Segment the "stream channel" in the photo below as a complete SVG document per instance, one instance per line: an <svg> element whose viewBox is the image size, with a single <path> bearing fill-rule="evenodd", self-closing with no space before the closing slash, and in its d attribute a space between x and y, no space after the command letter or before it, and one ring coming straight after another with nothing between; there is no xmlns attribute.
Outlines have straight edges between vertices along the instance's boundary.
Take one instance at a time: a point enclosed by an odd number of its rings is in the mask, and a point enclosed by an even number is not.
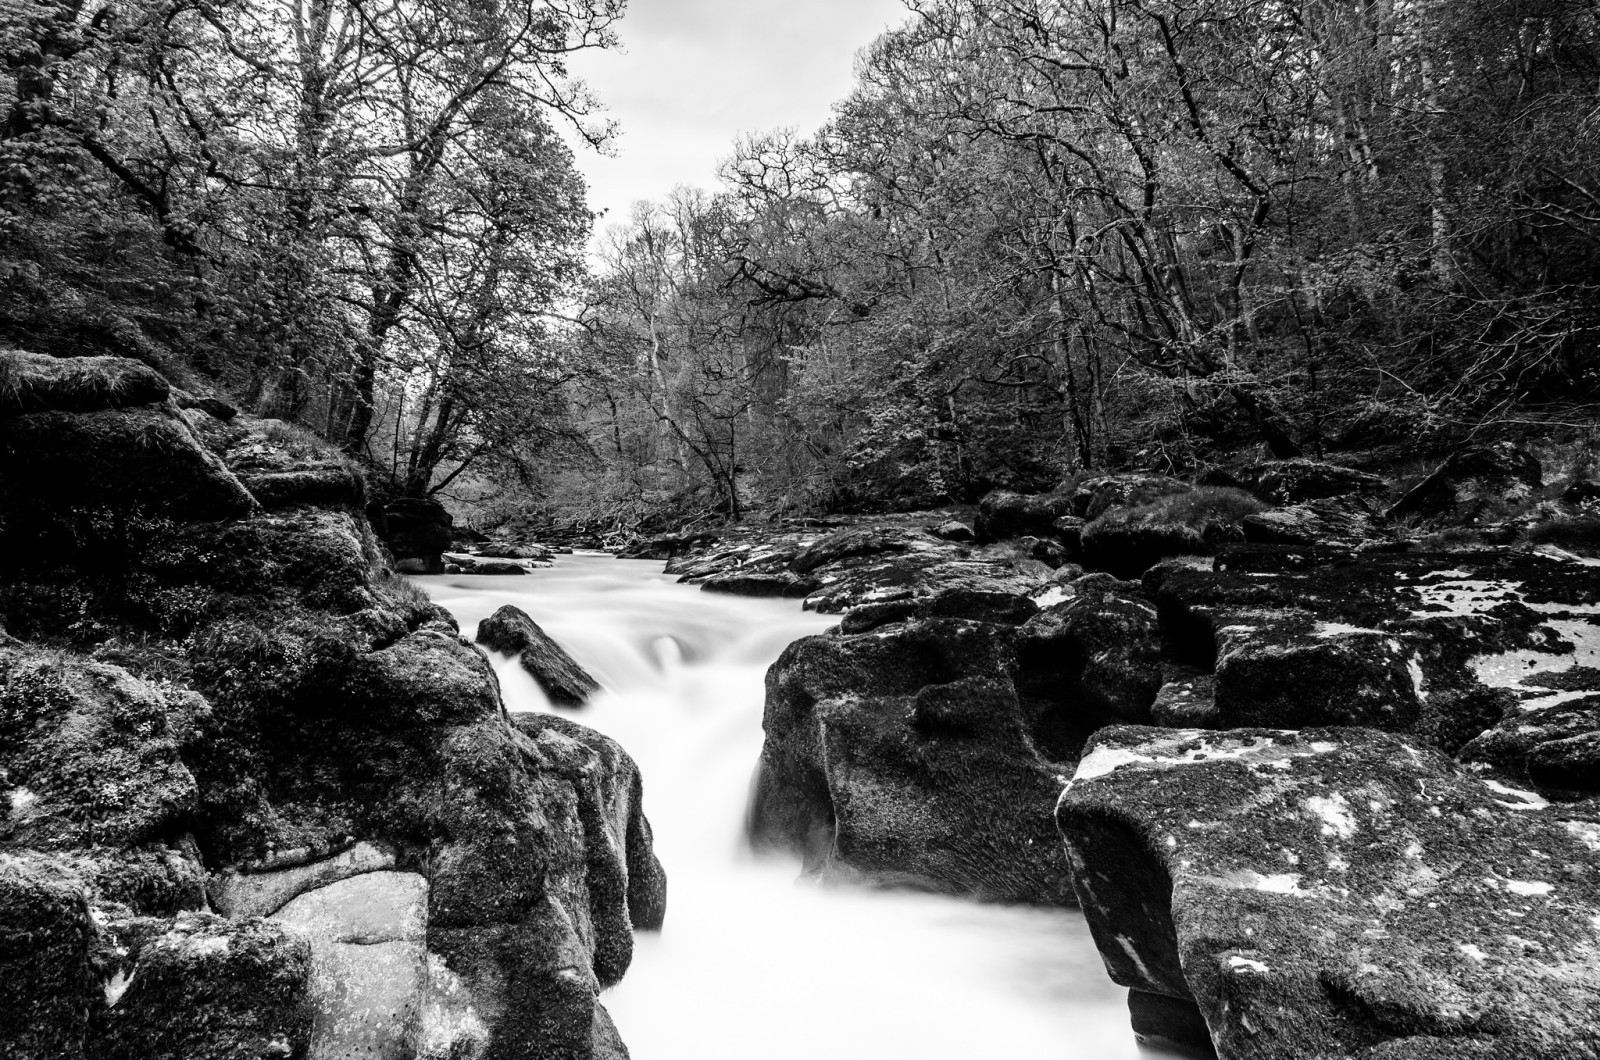
<svg viewBox="0 0 1600 1060"><path fill-rule="evenodd" d="M523 609L600 682L606 691L580 710L561 712L618 740L642 767L646 810L669 882L666 930L638 936L635 958L625 980L602 997L635 1060L841 1060L1019 1058L1062 1060L1150 1060L1159 1053L1137 1047L1128 1026L1125 991L1109 981L1082 918L1075 911L979 904L940 896L829 885L798 879L798 862L754 855L745 843L743 820L761 745L764 673L789 642L832 626L838 618L802 612L799 603L706 593L659 572L660 563L579 553L526 576L434 576L415 580L454 614L469 640L481 620L506 603ZM552 710L541 690L512 658L493 655L509 710Z"/></svg>

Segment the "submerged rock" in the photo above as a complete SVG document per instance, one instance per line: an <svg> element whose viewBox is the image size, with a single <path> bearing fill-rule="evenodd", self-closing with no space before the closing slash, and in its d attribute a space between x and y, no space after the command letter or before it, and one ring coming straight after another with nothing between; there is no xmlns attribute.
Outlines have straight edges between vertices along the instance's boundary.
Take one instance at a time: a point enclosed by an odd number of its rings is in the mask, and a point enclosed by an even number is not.
<svg viewBox="0 0 1600 1060"><path fill-rule="evenodd" d="M1198 731L1116 727L1095 737L1057 811L1082 906L1106 966L1116 982L1168 1002L1134 1006L1145 1033L1183 1040L1201 1021L1223 1060L1503 1056L1558 1060L1591 1055L1600 1035L1600 945L1592 920L1600 901L1600 827L1592 808L1561 811L1533 794L1477 777L1423 745L1390 735L1353 729Z"/></svg>
<svg viewBox="0 0 1600 1060"><path fill-rule="evenodd" d="M478 626L477 642L497 651L518 656L519 664L540 684L553 704L576 707L600 691L600 685L584 670L524 612L511 605L504 605Z"/></svg>

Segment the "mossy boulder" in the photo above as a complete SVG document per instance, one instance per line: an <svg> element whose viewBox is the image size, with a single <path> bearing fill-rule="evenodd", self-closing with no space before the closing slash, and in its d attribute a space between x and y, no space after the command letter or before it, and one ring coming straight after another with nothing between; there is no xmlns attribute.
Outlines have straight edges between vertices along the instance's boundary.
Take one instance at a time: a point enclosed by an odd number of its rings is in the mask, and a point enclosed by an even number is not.
<svg viewBox="0 0 1600 1060"><path fill-rule="evenodd" d="M193 692L161 692L117 667L15 645L0 645L0 797L9 808L0 824L0 846L56 850L95 846L130 847L178 832L197 806L196 782L180 756L180 746L208 706Z"/></svg>
<svg viewBox="0 0 1600 1060"><path fill-rule="evenodd" d="M1433 525L1466 525L1503 513L1502 509L1529 505L1543 483L1543 468L1538 458L1525 448L1512 442L1501 442L1490 445L1465 448L1455 453L1387 510L1387 517L1396 520L1414 520Z"/></svg>
<svg viewBox="0 0 1600 1060"><path fill-rule="evenodd" d="M0 416L50 411L91 412L164 402L171 392L168 383L158 372L143 363L128 358L105 356L65 358L13 350L0 350Z"/></svg>
<svg viewBox="0 0 1600 1060"><path fill-rule="evenodd" d="M1075 514L1073 497L1066 493L1027 495L997 489L987 494L980 500L973 530L976 541L982 543L1001 541L1026 535L1043 536L1051 533L1055 520L1063 516Z"/></svg>
<svg viewBox="0 0 1600 1060"><path fill-rule="evenodd" d="M1384 1060L1441 1056L1511 1056L1557 1060L1591 1055L1600 1035L1600 947L1592 921L1600 896L1600 826L1591 806L1557 809L1531 793L1479 778L1423 744L1366 729L1195 731L1129 727L1104 730L1092 743L1061 801L1058 817L1072 859L1078 896L1111 978L1165 1004L1133 1006L1145 1034L1181 1041L1229 1060Z"/></svg>
<svg viewBox="0 0 1600 1060"><path fill-rule="evenodd" d="M1060 787L1055 767L1038 754L1029 735L1031 721L1014 688L1015 626L948 618L916 620L857 635L834 634L807 638L790 645L768 673L764 726L766 734L752 815L752 835L757 844L799 851L813 872L886 884L909 885L992 900L1069 904L1071 897L1064 866L1050 837L1050 811Z"/></svg>
<svg viewBox="0 0 1600 1060"><path fill-rule="evenodd" d="M93 1060L259 1060L305 1056L310 1045L313 1013L311 949L304 937L280 924L260 919L233 921L208 913L193 912L179 915L167 929L137 947L107 993L108 1010L87 1054Z"/></svg>
<svg viewBox="0 0 1600 1060"><path fill-rule="evenodd" d="M0 486L11 505L38 503L119 510L137 510L181 520L211 520L243 517L255 507L254 498L214 454L202 445L184 419L166 405L149 405L136 408L78 413L47 411L0 418Z"/></svg>
<svg viewBox="0 0 1600 1060"><path fill-rule="evenodd" d="M1179 493L1170 493L1147 504L1111 508L1087 524L1082 531L1080 553L1083 565L1125 578L1135 578L1164 558L1183 555L1213 555L1223 546L1244 542L1243 519L1263 509L1264 504L1245 492L1222 487L1203 487Z"/></svg>

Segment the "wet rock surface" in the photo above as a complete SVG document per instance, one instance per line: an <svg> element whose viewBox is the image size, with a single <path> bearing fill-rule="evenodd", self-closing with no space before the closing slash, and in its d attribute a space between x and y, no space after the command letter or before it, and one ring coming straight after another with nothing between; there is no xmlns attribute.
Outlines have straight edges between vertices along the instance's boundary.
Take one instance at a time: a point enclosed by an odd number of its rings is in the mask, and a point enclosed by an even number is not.
<svg viewBox="0 0 1600 1060"><path fill-rule="evenodd" d="M666 881L653 855L637 769L618 746L569 722L516 726L505 712L488 658L458 637L451 618L392 572L361 508L362 489L340 458L300 432L243 416L226 425L199 407L176 411L139 366L96 365L87 382L0 357L0 370L43 379L0 414L0 480L8 506L0 527L0 944L0 1055L21 1058L224 1058L384 1056L579 1057L627 1055L597 998L629 966L633 928L661 926ZM395 530L416 560L449 543L427 511Z"/></svg>

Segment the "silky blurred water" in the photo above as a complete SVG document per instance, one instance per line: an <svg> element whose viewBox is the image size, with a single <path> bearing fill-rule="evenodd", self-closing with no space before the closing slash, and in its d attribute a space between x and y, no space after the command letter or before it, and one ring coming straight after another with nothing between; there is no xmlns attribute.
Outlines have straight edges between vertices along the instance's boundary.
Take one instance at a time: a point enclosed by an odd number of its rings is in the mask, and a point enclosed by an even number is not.
<svg viewBox="0 0 1600 1060"><path fill-rule="evenodd" d="M1109 982L1080 915L1069 911L983 905L921 894L872 891L798 881L796 863L751 855L743 839L743 819L760 746L764 673L788 642L830 627L837 619L801 612L798 603L704 593L658 572L661 563L576 554L528 576L440 576L415 579L473 635L478 622L507 602L527 612L604 686L604 693L580 710L561 712L617 739L639 763L645 779L645 805L669 879L668 920L661 934L640 934L632 969L604 1000L635 1060L865 1060L987 1058L1122 1060L1155 1055L1136 1046L1128 1027L1125 992ZM542 692L511 658L494 656L507 704L512 710L551 710Z"/></svg>

